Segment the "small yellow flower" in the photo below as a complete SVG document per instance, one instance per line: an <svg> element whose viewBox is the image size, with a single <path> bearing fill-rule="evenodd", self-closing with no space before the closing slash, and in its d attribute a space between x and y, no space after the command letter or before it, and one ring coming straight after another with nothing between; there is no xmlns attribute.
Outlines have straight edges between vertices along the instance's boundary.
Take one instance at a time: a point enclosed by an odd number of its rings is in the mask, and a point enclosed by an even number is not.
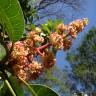
<svg viewBox="0 0 96 96"><path fill-rule="evenodd" d="M88 18L84 18L83 21L84 26L86 26L88 23Z"/></svg>
<svg viewBox="0 0 96 96"><path fill-rule="evenodd" d="M38 26L37 28L36 26L35 31L41 33L42 31Z"/></svg>

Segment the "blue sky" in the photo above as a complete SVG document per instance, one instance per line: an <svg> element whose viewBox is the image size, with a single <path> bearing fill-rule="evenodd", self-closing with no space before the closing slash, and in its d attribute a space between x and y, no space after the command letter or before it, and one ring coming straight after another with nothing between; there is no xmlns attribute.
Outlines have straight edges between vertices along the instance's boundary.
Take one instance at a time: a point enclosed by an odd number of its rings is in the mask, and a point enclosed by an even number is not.
<svg viewBox="0 0 96 96"><path fill-rule="evenodd" d="M89 23L87 27L85 28L83 32L80 33L76 40L74 40L72 48L71 47L72 50L76 48L80 45L82 40L84 39L82 38L86 35L84 34L87 34L88 31L91 27L96 26L96 0L86 0L86 4L84 5L85 7L85 9L81 11L83 11L83 14L78 15L76 18L88 18L89 19ZM60 51L57 53L57 65L60 69L64 69L66 65L67 68L67 65L69 69L70 68L68 63L66 59L66 53L68 52L64 52Z"/></svg>

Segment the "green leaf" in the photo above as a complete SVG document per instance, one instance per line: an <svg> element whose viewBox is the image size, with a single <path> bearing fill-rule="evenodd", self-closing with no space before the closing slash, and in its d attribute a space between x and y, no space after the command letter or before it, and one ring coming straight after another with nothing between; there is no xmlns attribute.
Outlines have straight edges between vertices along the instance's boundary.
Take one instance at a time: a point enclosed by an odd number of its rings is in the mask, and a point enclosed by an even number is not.
<svg viewBox="0 0 96 96"><path fill-rule="evenodd" d="M56 29L58 25L59 24L63 22L64 21L60 20L55 19L54 21L53 28L55 32L56 30Z"/></svg>
<svg viewBox="0 0 96 96"><path fill-rule="evenodd" d="M31 31L31 30L35 30L36 26L33 24L26 24L26 28L25 26L26 30Z"/></svg>
<svg viewBox="0 0 96 96"><path fill-rule="evenodd" d="M4 47L2 47L4 46L0 44L0 62L6 55L6 51Z"/></svg>
<svg viewBox="0 0 96 96"><path fill-rule="evenodd" d="M33 24L31 24L32 31L33 30L35 30L36 26Z"/></svg>
<svg viewBox="0 0 96 96"><path fill-rule="evenodd" d="M36 92L37 96L59 96L57 93L47 86L39 84L32 84L30 85L35 92Z"/></svg>
<svg viewBox="0 0 96 96"><path fill-rule="evenodd" d="M50 31L47 25L48 24L42 24L41 27L43 31L46 35L49 35L50 33Z"/></svg>
<svg viewBox="0 0 96 96"><path fill-rule="evenodd" d="M11 87L12 89L15 92L16 96L24 96L24 91L21 85L20 85L20 82L18 82L18 80L17 80L18 79L12 76L9 77L9 81L8 82L6 82L7 80L5 80L4 85L3 87L2 86L0 91L0 96L13 96L12 93L10 92L9 87ZM10 81L10 86L9 85L8 83ZM8 86L9 86L9 87Z"/></svg>
<svg viewBox="0 0 96 96"><path fill-rule="evenodd" d="M2 31L6 31L10 39L11 40L16 41L21 38L22 34L24 30L24 19L22 11L20 6L18 0L0 0L0 24L4 25L3 26L3 28L4 30Z"/></svg>
<svg viewBox="0 0 96 96"><path fill-rule="evenodd" d="M50 32L53 28L53 25L51 20L49 20L47 21L48 27L50 30Z"/></svg>
<svg viewBox="0 0 96 96"><path fill-rule="evenodd" d="M11 85L10 86L10 82L6 79L5 78L4 82L6 85L8 89L6 93L6 95L8 91L8 96L10 93L10 96L11 96L12 93L12 96L16 96L16 94L13 89Z"/></svg>
<svg viewBox="0 0 96 96"><path fill-rule="evenodd" d="M5 92L6 94L6 87L5 89L4 87L0 89L0 96L6 96ZM8 95L9 95L9 94L8 93Z"/></svg>
<svg viewBox="0 0 96 96"><path fill-rule="evenodd" d="M4 83L3 81L3 84L0 90L0 96L7 96L5 95L9 96L12 96L8 88Z"/></svg>
<svg viewBox="0 0 96 96"><path fill-rule="evenodd" d="M19 77L19 78L26 86L32 95L33 96L37 96L37 95L33 89L32 87L31 89L31 87L26 81Z"/></svg>
<svg viewBox="0 0 96 96"><path fill-rule="evenodd" d="M57 93L47 86L39 84L28 84L26 81L19 77L19 78L26 86L32 95L33 96L59 96Z"/></svg>
<svg viewBox="0 0 96 96"><path fill-rule="evenodd" d="M17 79L18 78L16 78L12 76L10 76L9 81L10 79L10 83L17 96L24 96L24 91L22 87L19 83Z"/></svg>
<svg viewBox="0 0 96 96"><path fill-rule="evenodd" d="M0 92L1 90L2 89L4 84L2 83L4 82L0 82Z"/></svg>

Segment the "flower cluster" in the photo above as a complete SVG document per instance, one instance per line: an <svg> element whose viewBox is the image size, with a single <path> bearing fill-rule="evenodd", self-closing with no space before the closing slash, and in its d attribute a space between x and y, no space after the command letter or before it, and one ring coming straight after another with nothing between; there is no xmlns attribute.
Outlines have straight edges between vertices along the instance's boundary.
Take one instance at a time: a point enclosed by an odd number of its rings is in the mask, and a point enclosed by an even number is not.
<svg viewBox="0 0 96 96"><path fill-rule="evenodd" d="M72 39L75 39L77 37L78 33L80 33L88 23L88 19L86 18L82 19L79 19L70 23L67 25L65 25L62 23L57 26L57 28L56 32L51 33L49 37L49 39L53 46L57 48L58 49L62 49L63 48L65 50L69 49L71 47L72 43Z"/></svg>
<svg viewBox="0 0 96 96"><path fill-rule="evenodd" d="M78 33L81 32L88 23L88 19L86 18L82 19L84 20L79 19L70 23L69 24L67 28L67 29L69 32L69 34L73 37L71 38L76 38Z"/></svg>
<svg viewBox="0 0 96 96"><path fill-rule="evenodd" d="M25 80L31 80L35 79L42 73L44 68L48 68L52 67L55 63L55 62L54 59L54 57L52 53L50 53L50 56L49 54L47 51L46 54L44 53L45 55L44 56L41 54L44 54L40 52L43 48L48 47L48 45L42 46L37 47L36 44L37 42L42 43L44 40L44 38L40 36L41 31L40 30L40 29L36 27L36 30L29 32L26 38L26 39L19 41L18 41L13 44L13 48L9 59L9 64L11 65L14 75L21 78ZM35 60L35 58L37 54L41 56L41 61L43 62L42 64ZM11 42L9 45L8 43L8 48L10 49L12 44ZM53 57L50 60L51 60L50 62L50 65L49 62L49 55L50 57L51 56ZM53 63L52 61L51 63L52 60L53 61L54 61Z"/></svg>
<svg viewBox="0 0 96 96"><path fill-rule="evenodd" d="M47 39L49 40L45 45L44 40L45 38L41 36L42 30L40 28L36 27L35 30L32 31L27 34L26 39L24 39L20 41L15 42L13 45L11 54L9 60L9 64L10 64L14 74L16 76L19 78L20 77L25 80L31 80L35 79L42 73L45 68L50 68L54 65L56 60L54 54L53 56L52 48L53 46L56 50L65 49L63 50L68 50L72 44L72 39L76 38L78 33L82 31L85 26L87 25L88 21L87 19L82 19L71 22L67 25L62 24L62 23L58 25L56 30L55 32L51 32L49 36L47 36ZM13 43L9 44L8 48L12 48L9 46ZM38 56L38 60L37 61L36 56ZM40 43L38 46L37 43Z"/></svg>

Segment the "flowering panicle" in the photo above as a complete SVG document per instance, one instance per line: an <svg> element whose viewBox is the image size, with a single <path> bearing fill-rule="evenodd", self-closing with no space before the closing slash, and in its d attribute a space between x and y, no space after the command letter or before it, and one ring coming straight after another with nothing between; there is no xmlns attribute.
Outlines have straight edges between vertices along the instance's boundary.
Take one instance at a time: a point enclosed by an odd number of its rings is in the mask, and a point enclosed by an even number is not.
<svg viewBox="0 0 96 96"><path fill-rule="evenodd" d="M56 60L54 54L53 56L52 48L54 48L57 50L55 51L62 49L67 50L71 47L72 43L72 39L74 39L78 36L76 35L81 32L87 24L88 23L88 19L84 18L85 19L79 19L70 23L67 25L65 25L62 23L58 25L55 32L52 32L48 35L50 36L44 36L46 37L41 36L42 30L40 28L36 27L35 30L32 31L28 33L26 39L19 41L18 41L13 44L13 48L10 57L9 64L11 64L11 67L13 71L14 75L17 75L15 76L20 77L25 80L33 80L35 79L43 72L44 68L50 68L55 64ZM8 43L8 48L10 49L12 45L12 41L9 45ZM38 55L40 56L39 60L35 60ZM47 42L44 42L46 38L47 38ZM37 47L37 43L41 43L38 45Z"/></svg>

